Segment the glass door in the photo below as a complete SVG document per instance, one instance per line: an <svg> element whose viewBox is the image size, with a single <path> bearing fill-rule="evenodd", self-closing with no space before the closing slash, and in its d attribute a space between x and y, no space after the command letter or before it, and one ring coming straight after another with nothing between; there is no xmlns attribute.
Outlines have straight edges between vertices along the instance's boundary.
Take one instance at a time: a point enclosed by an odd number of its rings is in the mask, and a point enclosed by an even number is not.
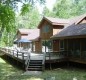
<svg viewBox="0 0 86 80"><path fill-rule="evenodd" d="M48 52L52 50L52 41L48 40L43 40L42 43L42 52Z"/></svg>

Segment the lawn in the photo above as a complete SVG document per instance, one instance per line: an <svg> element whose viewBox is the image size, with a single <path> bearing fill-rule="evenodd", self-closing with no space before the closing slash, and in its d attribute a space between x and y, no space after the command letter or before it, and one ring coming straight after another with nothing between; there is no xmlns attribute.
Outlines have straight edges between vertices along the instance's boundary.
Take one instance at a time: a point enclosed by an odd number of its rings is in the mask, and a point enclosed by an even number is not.
<svg viewBox="0 0 86 80"><path fill-rule="evenodd" d="M24 73L24 71L18 68L14 67L8 63L7 63L2 59L0 57L0 80L44 80L46 78L54 77L55 79L56 80L76 80L72 78L76 78L78 80L86 80L86 70L85 69L71 68L62 68L64 69L59 68L52 70L47 70L42 73L42 74L34 76L35 75L23 75ZM48 80L50 80L49 78Z"/></svg>

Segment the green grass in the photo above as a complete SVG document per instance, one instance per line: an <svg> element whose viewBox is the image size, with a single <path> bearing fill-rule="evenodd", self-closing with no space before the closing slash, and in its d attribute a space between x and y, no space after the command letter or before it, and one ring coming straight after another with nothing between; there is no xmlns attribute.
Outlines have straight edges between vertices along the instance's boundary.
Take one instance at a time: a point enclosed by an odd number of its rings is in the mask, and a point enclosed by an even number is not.
<svg viewBox="0 0 86 80"><path fill-rule="evenodd" d="M0 80L44 80L44 78L53 77L55 77L55 80L73 80L73 78L77 78L77 80L86 80L86 70L82 69L72 68L67 68L69 69L65 68L64 69L58 68L54 70L48 70L44 71L41 75L32 76L34 75L29 76L31 75L23 75L24 71L23 71L20 69L14 67L8 63L7 63L2 59L0 57Z"/></svg>

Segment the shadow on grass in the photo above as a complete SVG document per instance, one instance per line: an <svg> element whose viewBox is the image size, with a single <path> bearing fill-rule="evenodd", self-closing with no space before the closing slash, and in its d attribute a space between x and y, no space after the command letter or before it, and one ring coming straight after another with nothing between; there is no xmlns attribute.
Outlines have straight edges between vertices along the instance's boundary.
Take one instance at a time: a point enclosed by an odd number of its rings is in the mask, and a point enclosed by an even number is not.
<svg viewBox="0 0 86 80"><path fill-rule="evenodd" d="M24 71L13 66L6 62L2 59L0 57L0 80L45 80L49 79L50 80L49 78L51 77L55 77L55 80L73 80L73 78L77 78L77 80L86 80L86 70L76 68L72 67L66 68L58 68L51 70L46 70L40 75L24 75Z"/></svg>
<svg viewBox="0 0 86 80"><path fill-rule="evenodd" d="M12 65L8 62L4 60L1 58L0 59L0 80L37 80L35 79L40 80L44 80L42 79L38 76L35 76L31 75L33 76L29 75L23 75L24 71L23 70L16 67L16 65L14 68L14 65Z"/></svg>

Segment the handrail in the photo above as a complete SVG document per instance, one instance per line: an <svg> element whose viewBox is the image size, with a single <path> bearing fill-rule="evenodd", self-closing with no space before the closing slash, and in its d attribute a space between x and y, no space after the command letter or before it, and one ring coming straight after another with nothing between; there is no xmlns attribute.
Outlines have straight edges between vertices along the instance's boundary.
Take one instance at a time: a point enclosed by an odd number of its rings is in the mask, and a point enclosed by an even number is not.
<svg viewBox="0 0 86 80"><path fill-rule="evenodd" d="M29 52L25 62L26 68L27 71L29 65L30 59L30 52Z"/></svg>
<svg viewBox="0 0 86 80"><path fill-rule="evenodd" d="M42 66L43 71L45 68L45 59L46 53L43 53L43 57Z"/></svg>

